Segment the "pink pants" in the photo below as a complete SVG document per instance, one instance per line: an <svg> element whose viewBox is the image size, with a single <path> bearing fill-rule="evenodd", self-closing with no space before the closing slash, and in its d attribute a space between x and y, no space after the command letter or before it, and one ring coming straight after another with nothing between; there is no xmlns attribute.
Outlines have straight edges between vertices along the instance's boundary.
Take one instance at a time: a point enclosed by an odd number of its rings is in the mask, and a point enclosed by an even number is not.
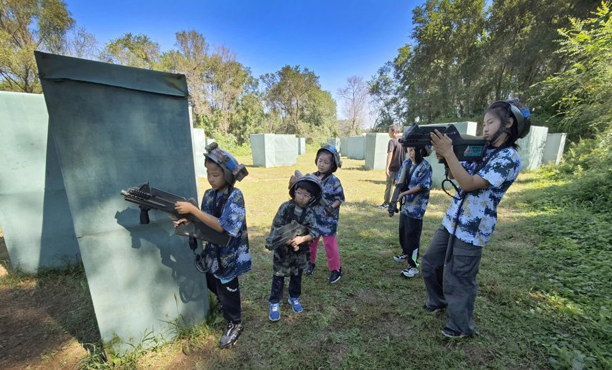
<svg viewBox="0 0 612 370"><path fill-rule="evenodd" d="M337 241L337 235L331 236L323 236L324 245L326 253L328 263L328 267L330 271L336 270L340 270L340 259ZM317 250L318 244L320 237L314 240L309 244L310 252L310 263L314 264L316 262Z"/></svg>

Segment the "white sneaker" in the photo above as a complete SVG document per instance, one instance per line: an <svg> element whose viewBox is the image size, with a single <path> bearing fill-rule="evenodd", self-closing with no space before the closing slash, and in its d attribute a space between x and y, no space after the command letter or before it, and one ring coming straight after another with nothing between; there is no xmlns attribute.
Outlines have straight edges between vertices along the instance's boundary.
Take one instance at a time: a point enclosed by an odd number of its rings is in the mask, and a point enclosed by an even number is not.
<svg viewBox="0 0 612 370"><path fill-rule="evenodd" d="M414 277L419 274L419 270L418 269L413 267L410 267L403 270L402 270L401 274L406 277L410 278Z"/></svg>
<svg viewBox="0 0 612 370"><path fill-rule="evenodd" d="M406 261L409 257L409 256L405 254L401 254L393 257L394 261L398 262L402 262Z"/></svg>

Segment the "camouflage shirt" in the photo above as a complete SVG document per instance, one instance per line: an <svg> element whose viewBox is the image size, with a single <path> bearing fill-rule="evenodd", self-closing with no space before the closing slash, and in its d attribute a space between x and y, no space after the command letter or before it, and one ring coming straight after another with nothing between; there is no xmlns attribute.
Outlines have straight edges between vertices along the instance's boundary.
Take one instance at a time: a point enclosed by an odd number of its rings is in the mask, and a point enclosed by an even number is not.
<svg viewBox="0 0 612 370"><path fill-rule="evenodd" d="M313 207L315 212L317 224L319 228L320 235L325 236L331 236L336 235L339 217L339 208L331 215L327 215L324 210L326 204L330 205L337 200L343 203L345 200L344 192L340 180L335 175L331 174L324 180L322 180L323 194L318 206ZM318 172L314 174L318 176Z"/></svg>
<svg viewBox="0 0 612 370"><path fill-rule="evenodd" d="M513 148L504 148L495 154L477 174L490 184L481 189L468 193L462 206L458 219L458 224L455 236L462 241L476 246L483 247L487 244L496 224L497 218L497 207L504 194L517 177L521 169L521 159L517 151ZM456 224L458 207L461 201L454 198L443 220L442 225L452 234ZM479 162L462 162L462 166L467 170L473 176ZM494 153L495 148L489 148L485 154L485 160Z"/></svg>
<svg viewBox="0 0 612 370"><path fill-rule="evenodd" d="M233 237L228 246L218 246L209 242L205 243L204 249L202 253L204 270L213 273L215 277L223 281L229 281L251 269L251 256L249 248L244 199L242 192L235 187L219 211L219 208L227 191L219 192L212 189L208 189L203 196L201 209L206 213L217 217L221 226L227 233Z"/></svg>
<svg viewBox="0 0 612 370"><path fill-rule="evenodd" d="M292 247L286 246L279 247L274 250L273 263L273 272L275 276L285 276L296 275L299 269L303 269L308 265L310 254L308 243L302 243L296 252ZM312 208L308 207L303 209L297 206L293 200L282 203L273 220L272 227L274 229L288 224L293 220L297 221L308 230L308 234L315 240L319 235L314 212Z"/></svg>
<svg viewBox="0 0 612 370"><path fill-rule="evenodd" d="M427 209L432 181L432 168L429 162L425 159L413 169L412 166L414 166L410 159L406 159L403 164L400 173L405 167L408 174L412 169L412 174L409 182L408 189L411 189L419 185L423 189L417 193L406 195L404 198L405 202L401 208L401 213L411 218L418 219L422 219Z"/></svg>

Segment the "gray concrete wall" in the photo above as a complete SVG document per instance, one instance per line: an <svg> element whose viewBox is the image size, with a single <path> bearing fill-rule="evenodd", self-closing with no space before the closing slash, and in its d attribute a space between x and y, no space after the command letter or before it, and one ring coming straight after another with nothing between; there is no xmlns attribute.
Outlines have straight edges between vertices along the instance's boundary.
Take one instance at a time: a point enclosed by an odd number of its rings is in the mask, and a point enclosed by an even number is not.
<svg viewBox="0 0 612 370"><path fill-rule="evenodd" d="M551 163L557 165L561 162L565 146L566 139L567 133L548 133L547 137L542 160L542 164L547 164Z"/></svg>
<svg viewBox="0 0 612 370"><path fill-rule="evenodd" d="M295 135L258 134L253 134L251 137L251 144L253 160L253 165L267 168L271 167L292 165L297 163L298 150L298 140Z"/></svg>
<svg viewBox="0 0 612 370"><path fill-rule="evenodd" d="M344 155L352 159L363 160L365 157L366 136L355 136L351 137L344 138L346 144L342 144L343 146L343 155Z"/></svg>
<svg viewBox="0 0 612 370"><path fill-rule="evenodd" d="M388 133L367 133L365 141L365 153L364 151L365 167L368 170L384 170L386 167L386 161L389 138Z"/></svg>
<svg viewBox="0 0 612 370"><path fill-rule="evenodd" d="M48 116L44 98L41 94L31 94L8 92L0 92L0 157L2 161L0 168L0 221L12 268L29 273L35 273L44 268L61 268L80 261L80 255L59 163L52 136L48 131Z"/></svg>
<svg viewBox="0 0 612 370"><path fill-rule="evenodd" d="M187 97L187 89L184 76L102 63L41 53L35 53L49 114L49 126L57 151L63 180L85 269L99 329L105 344L119 351L128 351L140 343L144 334L150 332L162 343L176 335L174 321L180 319L188 325L204 322L208 308L208 295L204 275L195 270L187 238L173 235L173 225L167 214L150 210L150 224L139 225L139 207L125 201L119 192L123 189L148 182L154 187L189 198L197 196ZM141 343L146 347L154 343Z"/></svg>
<svg viewBox="0 0 612 370"><path fill-rule="evenodd" d="M519 152L522 162L522 170L531 170L539 168L542 164L543 155L548 133L548 127L532 126L528 135L524 138L518 140L517 143L519 146Z"/></svg>

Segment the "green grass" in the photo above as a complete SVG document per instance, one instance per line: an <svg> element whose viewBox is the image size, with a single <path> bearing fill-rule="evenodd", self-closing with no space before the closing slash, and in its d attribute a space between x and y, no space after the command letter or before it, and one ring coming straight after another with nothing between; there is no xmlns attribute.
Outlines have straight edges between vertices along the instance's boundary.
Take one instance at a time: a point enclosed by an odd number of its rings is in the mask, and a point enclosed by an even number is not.
<svg viewBox="0 0 612 370"><path fill-rule="evenodd" d="M240 277L244 331L237 345L231 350L217 349L216 343L224 327L223 319L213 311L207 322L194 328L180 328L178 339L141 356L138 362L140 368L256 369L597 369L612 368L612 291L610 282L612 254L612 224L607 216L568 202L555 204L555 194L564 191L569 184L552 180L546 172L522 174L500 204L499 222L491 241L484 251L479 276L479 295L476 301L475 320L479 336L459 341L448 340L439 333L445 322L444 314L429 315L420 308L427 299L422 278L408 279L399 276L403 265L393 261L392 256L399 253L397 231L399 219L373 207L381 203L384 190L384 171L364 171L363 162L344 158L344 166L337 173L344 186L347 202L342 208L338 238L344 278L332 286L327 283L325 252L320 248L315 275L303 277L303 313L294 315L286 301L281 304L281 321L274 323L267 321L268 303L272 272L272 256L263 246L277 207L288 198L287 187L290 176L296 168L305 173L314 171L314 147L308 146L308 154L299 157L297 166L265 169L248 166L250 175L237 186L245 193L250 240L253 257L253 271ZM440 191L433 191L424 223L421 254L428 245L451 200ZM81 363L82 368L104 368L96 358ZM252 162L250 157L239 157L247 166ZM206 179L200 179L200 187L207 188ZM190 365L176 365L180 358ZM131 367L134 361L125 361L125 367Z"/></svg>

